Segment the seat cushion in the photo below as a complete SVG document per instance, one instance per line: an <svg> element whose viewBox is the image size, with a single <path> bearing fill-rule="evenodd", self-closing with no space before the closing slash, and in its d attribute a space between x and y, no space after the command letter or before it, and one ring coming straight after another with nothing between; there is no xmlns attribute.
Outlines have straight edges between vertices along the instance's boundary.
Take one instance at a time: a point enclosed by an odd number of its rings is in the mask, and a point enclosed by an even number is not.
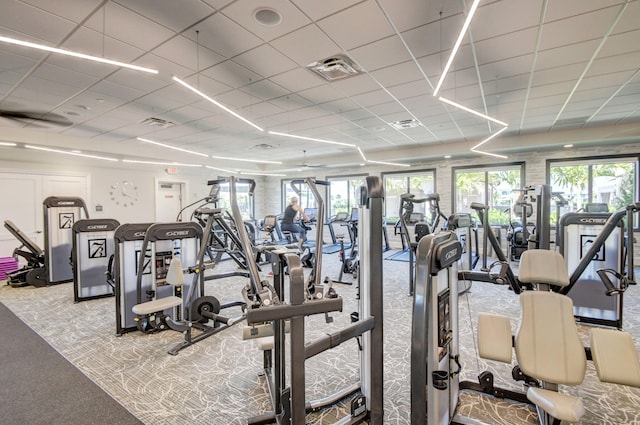
<svg viewBox="0 0 640 425"><path fill-rule="evenodd" d="M599 379L604 382L640 387L640 364L635 346L631 337L628 333L612 329L592 328L590 331L590 342L593 359L597 374Z"/></svg>
<svg viewBox="0 0 640 425"><path fill-rule="evenodd" d="M163 311L170 308L176 307L182 304L182 298L174 296L169 296L135 305L132 308L133 313L139 315L147 315Z"/></svg>
<svg viewBox="0 0 640 425"><path fill-rule="evenodd" d="M562 255L554 251L539 249L532 249L524 252L521 257L519 268L518 278L522 283L541 284L546 284L560 286L567 286L570 280L565 260Z"/></svg>
<svg viewBox="0 0 640 425"><path fill-rule="evenodd" d="M555 418L570 422L578 422L585 412L585 410L581 399L569 395L563 394L557 392L534 387L530 387L527 392L527 398L537 406Z"/></svg>
<svg viewBox="0 0 640 425"><path fill-rule="evenodd" d="M480 357L487 359L500 361L507 363L511 363L512 359L512 338L511 323L509 317L487 313L480 313L478 319L478 345Z"/></svg>
<svg viewBox="0 0 640 425"><path fill-rule="evenodd" d="M518 363L525 374L550 383L569 385L577 385L583 382L586 369L586 356L584 347L580 339L573 314L573 304L570 298L564 295L545 291L525 291L520 296L522 311L522 317L516 334L515 349Z"/></svg>

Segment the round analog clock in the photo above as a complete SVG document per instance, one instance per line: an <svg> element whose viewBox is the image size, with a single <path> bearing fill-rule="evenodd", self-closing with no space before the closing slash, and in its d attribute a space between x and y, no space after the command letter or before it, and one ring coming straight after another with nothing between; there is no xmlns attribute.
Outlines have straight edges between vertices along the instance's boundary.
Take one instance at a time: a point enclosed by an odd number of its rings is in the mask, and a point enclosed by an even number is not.
<svg viewBox="0 0 640 425"><path fill-rule="evenodd" d="M111 186L110 191L111 200L115 202L116 205L129 206L133 206L138 200L139 195L137 185L130 181L126 180L122 180L117 182Z"/></svg>

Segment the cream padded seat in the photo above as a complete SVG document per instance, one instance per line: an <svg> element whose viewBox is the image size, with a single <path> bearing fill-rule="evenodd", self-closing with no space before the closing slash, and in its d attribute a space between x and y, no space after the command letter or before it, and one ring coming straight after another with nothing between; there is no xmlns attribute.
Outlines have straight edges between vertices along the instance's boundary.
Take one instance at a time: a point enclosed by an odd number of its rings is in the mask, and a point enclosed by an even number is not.
<svg viewBox="0 0 640 425"><path fill-rule="evenodd" d="M137 304L132 307L132 312L137 315L149 315L154 313L163 311L167 309L176 307L182 304L182 298L175 296L169 296ZM173 257L172 259L165 279L168 284L175 286L180 286L184 285L184 275L180 258L178 257Z"/></svg>
<svg viewBox="0 0 640 425"><path fill-rule="evenodd" d="M636 349L631 336L627 333L612 329L592 328L590 331L590 343L593 360L599 380L603 382L613 383L637 387L640 387L640 363Z"/></svg>
<svg viewBox="0 0 640 425"><path fill-rule="evenodd" d="M518 278L522 283L545 284L560 286L567 286L570 281L566 263L562 255L554 251L539 249L534 249L523 252L526 254L525 259L521 258L519 266Z"/></svg>
<svg viewBox="0 0 640 425"><path fill-rule="evenodd" d="M524 373L542 381L544 386L567 385L577 385L583 382L586 370L586 354L579 336L573 313L573 302L568 296L546 291L526 291L520 294L521 310L521 320L516 333L515 348L518 364ZM566 265L561 255L555 252L546 250L528 250L523 253L520 263L520 278L527 282L565 286L569 281ZM546 414L558 419L576 423L584 413L584 406L579 398L546 389L530 387L527 392L527 398L536 405L542 423Z"/></svg>

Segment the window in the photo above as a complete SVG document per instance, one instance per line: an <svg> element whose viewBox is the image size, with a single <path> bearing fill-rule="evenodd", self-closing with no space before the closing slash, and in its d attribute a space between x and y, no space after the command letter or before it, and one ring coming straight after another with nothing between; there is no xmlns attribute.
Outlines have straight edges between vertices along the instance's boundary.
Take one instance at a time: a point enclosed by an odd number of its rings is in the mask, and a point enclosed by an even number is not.
<svg viewBox="0 0 640 425"><path fill-rule="evenodd" d="M508 225L510 221L510 207L517 198L519 193L513 190L522 189L524 182L524 163L514 163L507 165L491 165L470 168L462 167L453 169L454 204L452 209L457 212L475 213L470 207L473 202L478 202L489 206L489 225Z"/></svg>
<svg viewBox="0 0 640 425"><path fill-rule="evenodd" d="M569 160L547 160L547 180L552 187L553 192L561 193L568 204L559 210L560 214L585 210L588 203L595 203L606 204L608 211L612 212L625 207L638 199L638 156L611 156L607 157L584 158ZM551 222L555 223L558 215L554 205L552 205L551 216Z"/></svg>
<svg viewBox="0 0 640 425"><path fill-rule="evenodd" d="M302 183L297 186L301 189L301 193L298 196L291 186L291 180L282 180L282 212L289 205L291 197L295 196L298 197L298 203L303 209L316 207L315 199L313 194L306 183ZM322 186L318 186L318 190L322 193Z"/></svg>
<svg viewBox="0 0 640 425"><path fill-rule="evenodd" d="M419 170L409 173L383 173L383 182L385 190L385 215L388 223L394 223L399 219L400 197L402 194L409 193L415 194L416 198L421 198L427 195L435 192L435 170ZM426 204L416 204L414 212L419 213L428 214L425 210Z"/></svg>
<svg viewBox="0 0 640 425"><path fill-rule="evenodd" d="M244 220L251 220L254 216L254 197L249 194L250 185L247 183L241 183L237 182L236 186L237 204ZM218 207L225 208L231 213L229 182L221 183L220 187Z"/></svg>
<svg viewBox="0 0 640 425"><path fill-rule="evenodd" d="M343 176L329 177L328 180L330 182L329 193L328 218L334 216L338 213L343 212L350 213L352 209L359 206L359 189L365 182L366 175L356 175L352 176Z"/></svg>

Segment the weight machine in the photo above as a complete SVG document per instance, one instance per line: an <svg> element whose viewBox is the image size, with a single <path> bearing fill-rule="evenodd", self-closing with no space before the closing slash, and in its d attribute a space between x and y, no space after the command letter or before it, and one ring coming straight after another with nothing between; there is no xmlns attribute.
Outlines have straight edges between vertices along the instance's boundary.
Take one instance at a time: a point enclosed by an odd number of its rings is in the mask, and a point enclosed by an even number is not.
<svg viewBox="0 0 640 425"><path fill-rule="evenodd" d="M383 342L382 250L370 248L382 246L382 230L379 224L382 218L383 188L379 177L366 177L367 188L362 193L359 229L362 262L359 281L360 307L358 312L351 315L353 323L346 328L305 344L305 316L340 311L342 307L342 299L331 289L319 297L309 290L299 258L293 254L273 251L270 256L282 258L289 270L289 303L285 305L283 295L273 305L248 312L247 323L257 326L270 321L273 327L273 349L275 364L266 360L272 357L265 355L266 374L272 393L273 411L249 420L251 424L271 423L301 425L306 423L306 410L317 409L334 402L356 391L361 391L351 399L351 413L337 423L344 424L356 424L368 419L371 425L383 424L383 352L380 348ZM360 367L361 374L359 385L348 387L337 395L330 396L317 402L305 402L305 360L353 338L358 338L361 346ZM286 361L285 338L285 320L290 322L289 362ZM276 284L280 292L285 289L281 281ZM274 270L274 275L279 276L283 274ZM288 386L286 382L287 375L291 378ZM290 371L288 375L285 368L288 364Z"/></svg>

